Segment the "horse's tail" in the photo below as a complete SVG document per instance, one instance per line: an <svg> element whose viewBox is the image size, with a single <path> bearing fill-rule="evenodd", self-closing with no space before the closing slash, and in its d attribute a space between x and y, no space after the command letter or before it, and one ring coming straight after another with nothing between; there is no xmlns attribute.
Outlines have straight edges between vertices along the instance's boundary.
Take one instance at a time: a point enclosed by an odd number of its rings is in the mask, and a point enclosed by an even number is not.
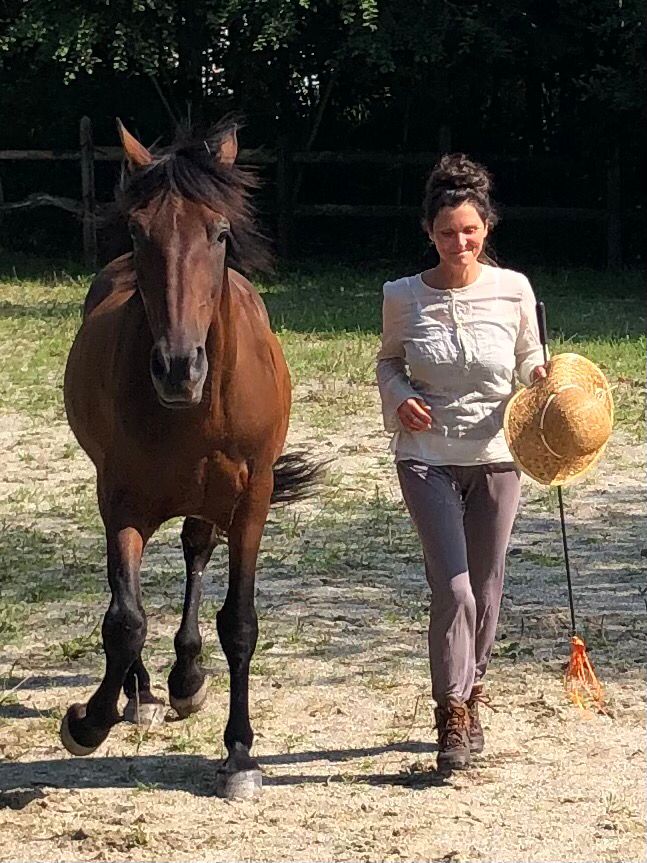
<svg viewBox="0 0 647 863"><path fill-rule="evenodd" d="M271 498L271 504L295 502L312 496L320 486L325 475L328 461L319 462L312 460L305 451L297 451L280 456L273 467L274 477L274 488Z"/></svg>

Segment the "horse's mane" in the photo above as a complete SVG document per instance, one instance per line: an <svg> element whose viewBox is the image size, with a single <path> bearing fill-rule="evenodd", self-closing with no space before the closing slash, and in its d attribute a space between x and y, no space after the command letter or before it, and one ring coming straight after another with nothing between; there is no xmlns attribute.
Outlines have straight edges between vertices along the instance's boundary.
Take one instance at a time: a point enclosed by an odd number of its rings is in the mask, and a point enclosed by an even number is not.
<svg viewBox="0 0 647 863"><path fill-rule="evenodd" d="M235 131L237 122L226 118L202 136L198 136L192 131L182 131L171 146L152 152L154 160L148 167L131 172L123 169L117 195L121 210L126 213L144 206L155 198L169 195L182 197L202 204L223 214L232 224L228 250L228 263L242 271L268 270L271 260L268 241L258 228L255 211L251 201L251 192L259 185L255 174L246 168L222 164L217 158L222 141Z"/></svg>

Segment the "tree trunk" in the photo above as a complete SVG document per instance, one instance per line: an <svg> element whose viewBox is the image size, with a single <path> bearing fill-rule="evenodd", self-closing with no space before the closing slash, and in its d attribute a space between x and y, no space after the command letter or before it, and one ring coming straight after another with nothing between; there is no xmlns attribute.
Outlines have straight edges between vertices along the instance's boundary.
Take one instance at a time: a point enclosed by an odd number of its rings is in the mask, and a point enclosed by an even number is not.
<svg viewBox="0 0 647 863"><path fill-rule="evenodd" d="M178 77L177 84L181 108L186 119L193 125L200 125L205 122L204 111L204 91L202 79L206 29L204 23L196 12L196 4L190 0L182 0L178 5Z"/></svg>

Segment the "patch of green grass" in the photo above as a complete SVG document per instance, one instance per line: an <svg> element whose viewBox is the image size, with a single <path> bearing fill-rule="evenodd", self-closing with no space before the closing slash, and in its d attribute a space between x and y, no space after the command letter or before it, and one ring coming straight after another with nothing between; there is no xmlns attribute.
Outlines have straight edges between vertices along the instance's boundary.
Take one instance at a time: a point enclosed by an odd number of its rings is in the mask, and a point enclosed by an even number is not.
<svg viewBox="0 0 647 863"><path fill-rule="evenodd" d="M0 677L0 706L6 706L18 703L17 691L30 679L28 674L21 679L15 679L14 674L17 663L14 663L7 674Z"/></svg>
<svg viewBox="0 0 647 863"><path fill-rule="evenodd" d="M99 631L99 625L98 623L88 635L82 635L60 642L56 647L61 657L67 662L75 662L88 656L102 654L103 648Z"/></svg>
<svg viewBox="0 0 647 863"><path fill-rule="evenodd" d="M339 470L331 469L315 516L300 515L293 509L273 510L263 542L259 586L266 579L306 585L314 578L329 589L343 591L361 586L389 592L381 609L387 623L423 622L427 614L427 594L419 546L403 504L380 496L366 476L351 491ZM379 344L382 282L398 273L338 266L308 268L295 266L263 281L260 286L287 354L296 384L295 414L325 436L331 428L343 427L349 417L377 410L373 384L375 354ZM27 483L18 486L0 508L0 644L28 635L31 620L42 620L47 603L67 598L106 606L105 545L93 481L71 481L62 495ZM537 295L546 301L552 351L577 350L604 366L615 388L619 421L636 435L641 434L645 344L640 276L631 272L621 275L567 270L530 273ZM63 418L61 387L66 354L77 327L88 280L54 269L45 275L0 273L0 370L5 384L0 395L0 409ZM314 639L306 610L301 619L290 618L283 628L264 633L252 666L252 675L276 673L281 666L278 651L332 656L339 645L329 637ZM179 523L159 531L163 542L173 535L174 558L142 572L149 594L163 592L178 618L182 603L183 565L177 543ZM213 615L221 603L205 599L201 617L212 638L205 646L205 661L219 669L213 685L228 687L223 654L214 638ZM400 584L384 585L375 572L407 569L419 574L419 597L399 595ZM75 661L93 653L100 643L87 637L69 639L56 648L59 660ZM531 494L533 505L556 513L555 492L543 490ZM217 549L210 569L215 584L224 584L225 550ZM561 559L532 551L525 559L549 567L561 567ZM172 659L172 639L160 639L152 646ZM79 448L67 442L60 458L71 458ZM37 451L25 445L25 469ZM600 541L599 525L594 536L581 535L582 542ZM391 459L385 455L379 459L385 470Z"/></svg>
<svg viewBox="0 0 647 863"><path fill-rule="evenodd" d="M156 782L148 782L137 779L135 779L135 791L145 793L150 792L154 792L160 788L160 783Z"/></svg>
<svg viewBox="0 0 647 863"><path fill-rule="evenodd" d="M322 429L341 423L345 416L366 411L365 394L358 385L374 385L374 358L380 343L382 284L398 272L336 264L311 266L295 264L258 283L285 351L295 384L308 384L310 393L295 405L295 414ZM645 344L641 278L638 272L612 274L590 270L566 269L529 272L536 294L546 302L552 353L568 350L580 352L602 366L614 385L620 424L635 432L642 426ZM62 377L68 350L80 321L79 312L90 280L81 275L43 265L37 278L38 261L29 268L25 262L15 275L10 266L0 267L0 370L5 384L0 395L0 407L35 414L53 412L62 417Z"/></svg>
<svg viewBox="0 0 647 863"><path fill-rule="evenodd" d="M8 599L0 598L0 648L22 637L25 631L27 621L29 612L27 604Z"/></svg>
<svg viewBox="0 0 647 863"><path fill-rule="evenodd" d="M171 752L195 754L204 751L204 741L199 734L200 727L194 723L199 722L199 718L190 717L178 724L173 729L174 733L167 745L167 751Z"/></svg>
<svg viewBox="0 0 647 863"><path fill-rule="evenodd" d="M563 567L563 557L546 553L534 551L526 548L523 553L523 560L528 562L535 563L541 566L552 567Z"/></svg>
<svg viewBox="0 0 647 863"><path fill-rule="evenodd" d="M360 680L360 685L372 690L386 692L396 690L402 686L402 669L390 662L388 668L377 671L364 670Z"/></svg>
<svg viewBox="0 0 647 863"><path fill-rule="evenodd" d="M492 655L496 657L503 657L515 661L525 656L532 656L535 650L529 645L523 645L517 641L508 641L502 640L495 644L492 651Z"/></svg>
<svg viewBox="0 0 647 863"><path fill-rule="evenodd" d="M318 425L318 416L327 427L332 423L328 405L335 395L334 381L352 384L373 384L375 355L378 349L381 324L382 282L398 274L378 270L368 271L341 265L332 265L318 270L295 267L260 285L273 322L281 337L296 383L314 383L315 400L318 386L322 388L323 410L307 412L300 403L296 409ZM638 434L642 428L645 350L644 304L642 297L642 279L638 272L611 273L578 269L536 270L528 274L538 297L546 302L551 353L570 351L581 353L600 365L609 376L615 391L618 423ZM339 391L336 415L339 422L345 413L361 413L365 408L360 395L355 406L347 391L342 397Z"/></svg>
<svg viewBox="0 0 647 863"><path fill-rule="evenodd" d="M304 731L300 733L288 733L284 738L282 744L282 751L288 754L305 746L308 739L307 735Z"/></svg>
<svg viewBox="0 0 647 863"><path fill-rule="evenodd" d="M0 409L20 411L36 415L52 413L62 415L62 386L65 358L80 322L80 311L88 286L88 279L71 277L65 273L52 273L50 278L22 279L12 275L0 277L0 373L4 381L0 396Z"/></svg>
<svg viewBox="0 0 647 863"><path fill-rule="evenodd" d="M104 541L99 537L95 542L79 543L76 535L77 525L61 518L61 529L49 529L31 520L37 513L28 509L22 513L30 519L21 523L20 514L16 514L12 505L12 518L5 517L0 525L0 588L11 595L13 601L33 604L68 597L72 594L75 599L103 595L106 589Z"/></svg>
<svg viewBox="0 0 647 863"><path fill-rule="evenodd" d="M313 381L305 394L296 394L293 401L292 418L323 430L337 429L347 417L361 415L367 410L373 411L372 403L367 406L366 382L355 382L348 380L339 380L332 377ZM373 372L373 362L375 350L371 354L371 363L369 379Z"/></svg>
<svg viewBox="0 0 647 863"><path fill-rule="evenodd" d="M69 483L66 487L67 492L65 498L53 496L49 501L49 514L64 520L71 520L78 526L97 536L101 536L103 532L103 527L99 511L96 492L96 485L92 480L76 483Z"/></svg>

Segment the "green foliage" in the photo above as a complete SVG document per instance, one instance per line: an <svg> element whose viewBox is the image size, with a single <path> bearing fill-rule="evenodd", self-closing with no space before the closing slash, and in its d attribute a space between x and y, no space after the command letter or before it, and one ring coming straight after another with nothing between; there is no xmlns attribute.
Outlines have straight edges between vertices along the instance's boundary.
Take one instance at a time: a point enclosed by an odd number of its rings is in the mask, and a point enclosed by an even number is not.
<svg viewBox="0 0 647 863"><path fill-rule="evenodd" d="M159 0L126 0L100 1L34 0L22 8L8 27L0 42L0 49L7 54L36 48L36 56L42 61L53 59L60 63L66 81L72 81L81 72L92 74L99 65L109 63L118 71L127 71L136 63L138 72L152 73L165 63L173 63L176 28L173 23L178 4Z"/></svg>
<svg viewBox="0 0 647 863"><path fill-rule="evenodd" d="M643 7L635 0L520 0L455 3L446 0L132 0L12 0L0 8L0 114L12 119L0 128L0 147L76 147L79 116L90 115L98 144L117 144L113 117L120 116L145 143L169 143L178 121L213 122L229 111L240 112L248 123L240 142L246 147L433 151L448 146L484 159L495 174L498 198L506 205L605 208L611 194L606 171L611 158L620 165L620 201L624 260L637 264L644 254L638 238L644 217L638 165L644 148L644 129L637 125L645 84ZM298 203L419 203L426 166L375 170L363 167L298 165L293 189ZM77 165L21 164L2 174L6 200L19 200L36 190L78 197ZM18 240L28 251L43 255L44 243L75 242L65 220L50 232L45 211L13 213L2 221L3 243ZM602 224L586 243L593 255L568 253L558 260L596 265L601 259ZM115 185L106 165L97 166L98 199L106 201ZM308 221L303 229L314 242L320 224L324 235L332 220ZM387 224L349 223L349 233L378 232ZM563 237L554 231L548 242L549 254L560 255ZM269 222L276 195L270 183L263 206ZM276 177L272 166L262 170L264 180ZM533 250L542 247L542 239L532 237Z"/></svg>
<svg viewBox="0 0 647 863"><path fill-rule="evenodd" d="M503 5L492 0L459 4L438 0L261 0L75 0L32 0L8 5L0 16L0 59L6 70L24 58L31 74L39 67L68 81L110 71L120 75L157 76L168 93L170 103L184 113L188 99L196 113L233 106L265 121L278 117L280 130L305 139L311 134L316 111L330 99L329 114L352 124L378 120L385 109L393 109L390 122L395 139L405 105L422 131L426 121L452 123L467 119L494 129L505 126L501 141L518 139L539 150L566 145L573 134L581 147L594 132L597 146L601 130L612 136L618 122L634 122L627 114L640 109L644 82L642 6L635 0L611 3L606 0L513 0Z"/></svg>

